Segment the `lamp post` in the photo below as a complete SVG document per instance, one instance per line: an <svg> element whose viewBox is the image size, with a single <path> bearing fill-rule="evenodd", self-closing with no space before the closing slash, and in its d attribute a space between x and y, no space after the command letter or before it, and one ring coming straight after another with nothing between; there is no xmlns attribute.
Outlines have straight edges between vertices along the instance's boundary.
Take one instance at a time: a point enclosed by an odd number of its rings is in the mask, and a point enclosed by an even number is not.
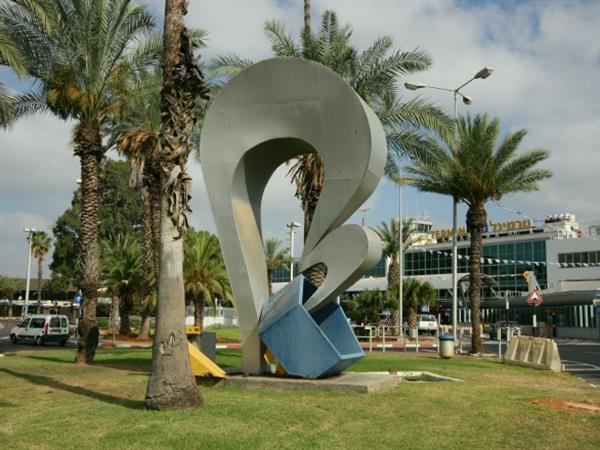
<svg viewBox="0 0 600 450"><path fill-rule="evenodd" d="M28 307L30 287L31 263L32 234L38 230L31 228L24 228L23 231L27 234L28 246L27 269L26 285L25 298L25 306L22 315L24 319L27 316L28 312Z"/></svg>
<svg viewBox="0 0 600 450"><path fill-rule="evenodd" d="M295 222L291 222L288 224L286 224L286 226L289 230L290 236L290 281L294 279L293 267L294 239L295 228L300 228L301 226L299 223Z"/></svg>
<svg viewBox="0 0 600 450"><path fill-rule="evenodd" d="M399 236L399 328L399 337L402 338L403 336L403 267L403 210L402 187L401 181L400 179L398 184L399 198L399 225L398 230Z"/></svg>
<svg viewBox="0 0 600 450"><path fill-rule="evenodd" d="M460 95L465 105L470 105L474 102L471 97L460 92L461 89L476 79L486 79L493 73L493 69L488 67L484 67L471 78L461 85L454 89L443 88L422 83L415 83L408 82L404 83L405 88L411 90L415 90L427 88L445 91L453 93L453 117L455 125L455 131L457 124L457 97ZM453 201L453 217L452 240L452 320L454 341L456 341L457 337L457 310L458 308L457 295L457 225L458 199L454 196Z"/></svg>

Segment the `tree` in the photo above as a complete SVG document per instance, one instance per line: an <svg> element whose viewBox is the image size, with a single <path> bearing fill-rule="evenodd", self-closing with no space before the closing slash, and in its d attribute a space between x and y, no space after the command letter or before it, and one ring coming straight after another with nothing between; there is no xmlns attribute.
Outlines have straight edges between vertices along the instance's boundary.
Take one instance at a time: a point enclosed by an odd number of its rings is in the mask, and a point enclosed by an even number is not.
<svg viewBox="0 0 600 450"><path fill-rule="evenodd" d="M382 222L375 230L382 242L383 248L383 254L390 259L387 276L388 291L399 285L400 276L399 253L400 246L399 233L399 221L392 219L390 223ZM402 239L403 245L402 250L403 254L412 243L412 237L414 230L411 218L402 224ZM399 305L393 308L394 312L394 326L401 327Z"/></svg>
<svg viewBox="0 0 600 450"><path fill-rule="evenodd" d="M19 290L19 285L15 279L0 275L0 293L7 298L9 302L8 311L8 317L13 317L13 306L12 302L14 298L15 293Z"/></svg>
<svg viewBox="0 0 600 450"><path fill-rule="evenodd" d="M430 56L420 49L404 52L398 50L392 51L393 41L388 37L378 38L367 50L360 52L350 44L352 30L349 24L340 28L335 11L324 11L318 36L313 34L304 27L299 44L295 42L293 37L280 22L273 21L265 23L265 32L272 45L275 56L300 57L319 62L338 73L378 115L386 132L388 144L388 162L385 169L389 176L396 175L399 158L404 154L417 154L426 143L429 129L445 136L451 130L452 122L444 113L430 104L419 99L403 103L397 97L396 86L399 76L426 70L432 63ZM322 187L324 176L322 162L316 154L305 154L295 159L288 173L296 187L296 196L301 200L304 213L304 232L307 237ZM211 64L214 76L231 77L253 63L234 54L216 58ZM323 265L307 270L307 275L315 284L320 284L324 278L326 271Z"/></svg>
<svg viewBox="0 0 600 450"><path fill-rule="evenodd" d="M273 272L285 263L289 258L289 249L285 248L286 249L281 248L282 242L278 239L274 238L270 238L265 241L264 245L268 278L269 290L269 295L272 295L272 286Z"/></svg>
<svg viewBox="0 0 600 450"><path fill-rule="evenodd" d="M214 308L216 304L216 298L231 299L231 294L228 276L217 237L205 231L197 231L190 229L186 232L184 247L184 262L183 271L185 291L193 301L195 310L195 326L202 328L204 307L208 304Z"/></svg>
<svg viewBox="0 0 600 450"><path fill-rule="evenodd" d="M111 240L116 236L130 234L139 228L142 218L142 210L139 195L127 184L128 172L128 164L124 161L106 159L101 163L98 184L99 212L100 221L98 233L101 241ZM53 234L55 239L53 255L50 267L53 274L58 274L70 284L74 286L80 277L79 268L81 241L81 187L73 193L71 206L58 217L53 227Z"/></svg>
<svg viewBox="0 0 600 450"><path fill-rule="evenodd" d="M145 281L141 310L142 322L138 339L147 339L149 334L150 318L150 311L156 296L156 281L159 276L160 202L160 155L159 136L161 116L160 111L160 92L162 88L163 78L160 66L162 61L163 41L162 33L157 32L152 34L138 46L128 60L128 64L133 68L127 77L124 95L128 101L117 122L113 125L108 147L115 146L119 153L127 157L130 168L129 184L139 191L142 203L143 254ZM194 48L204 47L205 32L201 30L191 30L193 44Z"/></svg>
<svg viewBox="0 0 600 450"><path fill-rule="evenodd" d="M183 239L187 224L188 201L191 193L190 178L186 171L186 163L192 146L191 137L196 118L196 109L201 99L206 97L206 89L194 55L191 35L185 27L183 21L187 8L187 0L166 0L164 25L163 86L161 93L160 161L161 167L161 214L160 271L158 283L158 294L156 328L153 347L152 371L147 388L145 405L150 409L176 409L202 407L202 400L191 371L187 347L187 339L184 333L184 310L185 300L183 276Z"/></svg>
<svg viewBox="0 0 600 450"><path fill-rule="evenodd" d="M32 241L31 246L32 255L37 260L38 266L37 294L38 304L38 311L40 308L40 303L42 299L43 262L45 256L49 251L52 243L51 239L45 231L34 231L31 236Z"/></svg>
<svg viewBox="0 0 600 450"><path fill-rule="evenodd" d="M130 316L133 309L135 297L143 291L144 279L142 271L142 253L139 238L131 234L119 235L109 240L103 241L102 278L110 294L119 298L119 309L121 321L119 333L127 336L131 334L130 323Z"/></svg>
<svg viewBox="0 0 600 450"><path fill-rule="evenodd" d="M351 300L348 310L348 315L353 322L357 324L379 324L380 320L380 316L384 311L392 309L397 303L395 299L387 295L383 292L377 291L367 291L362 292Z"/></svg>
<svg viewBox="0 0 600 450"><path fill-rule="evenodd" d="M437 300L437 291L432 285L426 282L421 282L415 278L408 277L403 279L403 304L407 311L407 323L410 328L414 328L417 324L417 310L419 306L431 306L435 304ZM396 285L395 292L391 292L390 294L394 299L398 299L398 290Z"/></svg>
<svg viewBox="0 0 600 450"><path fill-rule="evenodd" d="M98 170L106 149L102 144L102 127L118 114L123 105L116 94L121 92L125 69L121 64L125 56L134 46L136 38L155 25L152 16L143 6L131 6L129 0L107 0L103 2L92 0L49 0L41 3L41 9L34 6L39 2L24 2L2 8L2 23L9 26L7 32L22 54L27 74L36 79L34 90L16 98L15 109L18 115L31 112L49 111L64 119L75 119L74 140L75 154L81 161L81 249L79 286L84 297L82 318L79 323L79 338L76 362L82 365L93 362L98 341L98 328L96 318L97 291L99 286L100 254L98 231ZM49 17L47 26L44 17Z"/></svg>
<svg viewBox="0 0 600 450"><path fill-rule="evenodd" d="M467 204L468 208L466 218L467 230L470 234L469 267L469 298L472 311L472 353L482 352L480 321L481 270L480 265L482 242L482 232L487 223L485 204L490 200L500 200L504 195L517 192L527 192L539 189L539 182L551 176L551 172L535 167L549 157L547 150L540 149L529 151L517 156L518 147L527 132L523 129L508 134L501 143L497 144L501 124L498 119L490 120L487 115L478 115L473 118L468 116L457 121L456 139L431 140L427 154L422 158L413 160L412 165L407 168L407 182L423 191L438 193L453 196Z"/></svg>

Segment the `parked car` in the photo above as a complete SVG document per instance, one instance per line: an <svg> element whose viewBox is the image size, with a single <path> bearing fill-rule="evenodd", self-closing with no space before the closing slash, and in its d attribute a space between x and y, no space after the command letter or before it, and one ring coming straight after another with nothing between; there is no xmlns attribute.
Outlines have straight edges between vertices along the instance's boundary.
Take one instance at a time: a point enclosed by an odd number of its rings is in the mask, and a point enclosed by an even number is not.
<svg viewBox="0 0 600 450"><path fill-rule="evenodd" d="M500 329L501 339L507 338L507 321L503 320L490 325L489 330L490 339L497 339L498 329ZM519 324L513 320L508 323L511 329L513 329L513 335L521 332L521 328Z"/></svg>
<svg viewBox="0 0 600 450"><path fill-rule="evenodd" d="M15 344L21 341L25 341L32 342L38 345L42 345L47 342L56 342L61 346L65 345L69 337L69 322L67 316L61 315L40 315L29 315L21 324L12 328L10 335L11 342Z"/></svg>
<svg viewBox="0 0 600 450"><path fill-rule="evenodd" d="M437 331L438 327L437 321L434 315L428 314L417 315L417 327L420 332L424 332L428 333L433 334Z"/></svg>

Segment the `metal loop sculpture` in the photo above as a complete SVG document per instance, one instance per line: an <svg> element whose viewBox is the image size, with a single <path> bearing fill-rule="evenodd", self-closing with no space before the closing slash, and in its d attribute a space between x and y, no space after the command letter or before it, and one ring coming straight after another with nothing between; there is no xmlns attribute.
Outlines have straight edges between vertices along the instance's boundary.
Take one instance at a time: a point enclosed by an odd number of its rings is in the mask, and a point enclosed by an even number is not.
<svg viewBox="0 0 600 450"><path fill-rule="evenodd" d="M340 76L318 63L296 58L276 58L256 64L243 71L226 85L211 105L204 122L200 150L202 167L213 213L238 312L243 346L243 371L249 375L267 372L264 356L266 344L289 374L315 378L335 374L363 355L342 311L333 300L376 264L382 255L379 239L370 229L344 223L371 195L383 174L386 157L386 138L380 122L374 113ZM269 299L267 273L261 233L261 201L266 184L277 167L295 156L317 152L325 168L324 184L299 264L301 272L318 263L324 263L328 268L325 282L317 289L300 276Z"/></svg>

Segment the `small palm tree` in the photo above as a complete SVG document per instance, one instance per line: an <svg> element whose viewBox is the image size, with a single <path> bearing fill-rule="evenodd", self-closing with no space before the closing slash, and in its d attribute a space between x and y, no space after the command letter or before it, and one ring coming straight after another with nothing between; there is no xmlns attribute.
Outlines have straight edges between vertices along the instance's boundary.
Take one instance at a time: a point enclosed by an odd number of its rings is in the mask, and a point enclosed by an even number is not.
<svg viewBox="0 0 600 450"><path fill-rule="evenodd" d="M400 276L399 259L400 242L399 237L399 227L398 220L393 219L388 223L382 222L375 230L382 242L383 248L383 254L390 259L387 275L388 287L391 288L398 285ZM412 225L412 218L402 222L402 239L403 243L402 250L403 254L412 244L413 240L414 228Z"/></svg>
<svg viewBox="0 0 600 450"><path fill-rule="evenodd" d="M131 235L120 235L109 241L103 241L102 278L110 294L119 298L120 327L119 334L127 336L131 335L130 316L133 309L135 298L143 289L145 281L142 271L142 254L139 239Z"/></svg>
<svg viewBox="0 0 600 450"><path fill-rule="evenodd" d="M36 231L31 234L32 243L31 241L31 249L33 257L37 260L38 266L37 292L38 306L38 313L41 307L42 293L43 267L43 262L46 255L49 251L52 243L50 236L44 231Z"/></svg>
<svg viewBox="0 0 600 450"><path fill-rule="evenodd" d="M482 352L480 329L481 271L480 263L482 243L482 232L487 223L485 204L491 200L500 200L504 195L517 192L527 192L539 189L539 182L551 176L551 172L535 167L549 157L548 151L541 149L533 150L520 155L516 154L520 143L526 134L526 130L521 130L508 134L501 143L497 144L501 124L498 119L490 120L487 115L478 115L474 118L468 117L457 120L457 133L455 139L445 139L441 142L432 140L427 155L414 161L407 169L407 182L421 190L453 196L469 205L466 218L467 230L470 234L469 273L469 296L472 313L472 353Z"/></svg>
<svg viewBox="0 0 600 450"><path fill-rule="evenodd" d="M216 308L216 298L227 299L231 298L230 286L218 239L206 231L196 232L190 229L186 234L184 252L184 284L186 293L193 299L195 310L195 326L203 328L203 312L206 304Z"/></svg>
<svg viewBox="0 0 600 450"><path fill-rule="evenodd" d="M116 117L125 105L120 96L128 67L123 64L125 57L135 46L136 39L154 26L154 19L145 7L131 4L130 0L108 0L101 2L93 0L27 0L1 6L0 27L19 51L26 74L35 79L32 92L17 96L14 107L17 115L43 111L49 111L61 118L75 120L74 139L75 155L79 157L81 165L82 193L80 278L79 282L84 298L82 318L79 323L79 346L76 358L77 363L84 364L93 362L98 341L98 330L96 318L96 307L100 273L100 245L98 235L98 180L99 166L106 150L103 144L102 128Z"/></svg>
<svg viewBox="0 0 600 450"><path fill-rule="evenodd" d="M390 261L388 268L387 278L388 284L388 291L399 285L400 275L399 254L400 250L399 227L399 221L393 219L388 223L382 222L375 230L382 242L383 246L383 253ZM403 254L412 243L412 238L414 231L412 224L412 218L402 223L402 240L403 244L402 249ZM400 317L399 304L398 307L394 308L393 321L396 327L400 327Z"/></svg>
<svg viewBox="0 0 600 450"><path fill-rule="evenodd" d="M435 305L437 298L437 291L432 285L427 282L423 283L416 279L407 277L403 281L403 302L404 306L407 310L407 322L409 327L414 328L417 324L417 310L419 306L431 306Z"/></svg>
<svg viewBox="0 0 600 450"><path fill-rule="evenodd" d="M266 261L269 291L269 295L272 295L272 283L274 271L284 264L289 260L289 249L285 248L281 248L282 243L279 239L273 238L269 238L265 241L264 246Z"/></svg>

